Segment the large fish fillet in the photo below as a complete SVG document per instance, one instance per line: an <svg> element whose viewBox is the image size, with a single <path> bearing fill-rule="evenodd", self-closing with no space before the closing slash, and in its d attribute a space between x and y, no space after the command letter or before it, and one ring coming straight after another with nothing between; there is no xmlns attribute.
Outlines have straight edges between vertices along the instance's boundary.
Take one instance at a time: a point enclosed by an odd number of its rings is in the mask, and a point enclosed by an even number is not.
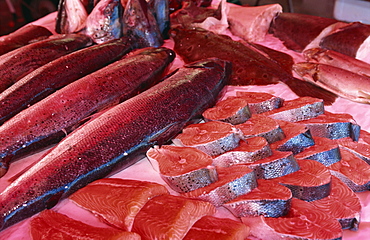
<svg viewBox="0 0 370 240"><path fill-rule="evenodd" d="M20 176L0 194L0 229L3 229L44 209L52 207L58 200L67 196L78 189L97 179L101 178L118 168L126 168L138 160L138 155L147 151L151 146L164 144L177 134L185 125L215 103L217 96L228 80L231 70L230 63L216 59L207 59L180 69L168 78L144 92L108 110L84 124L69 135L53 148L37 163Z"/></svg>

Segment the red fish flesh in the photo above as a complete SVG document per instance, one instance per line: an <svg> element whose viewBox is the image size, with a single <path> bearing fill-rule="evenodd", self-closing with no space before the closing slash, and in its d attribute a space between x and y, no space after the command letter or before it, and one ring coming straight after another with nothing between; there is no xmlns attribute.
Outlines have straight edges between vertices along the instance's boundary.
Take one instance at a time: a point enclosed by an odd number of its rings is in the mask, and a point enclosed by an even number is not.
<svg viewBox="0 0 370 240"><path fill-rule="evenodd" d="M282 98L274 96L272 94L261 92L245 92L237 91L235 96L245 99L248 103L248 105L252 114L258 114L272 110L281 107L284 101Z"/></svg>
<svg viewBox="0 0 370 240"><path fill-rule="evenodd" d="M0 175L2 176L6 171L13 156L20 155L59 140L68 132L84 119L95 112L111 106L131 97L148 87L160 81L166 69L175 57L172 50L165 48L148 48L150 49L140 50L134 54L115 62L76 81L55 92L42 100L21 112L0 126L0 140L1 166Z"/></svg>
<svg viewBox="0 0 370 240"><path fill-rule="evenodd" d="M188 192L208 185L218 180L216 168L212 164L212 157L203 152L202 151L192 147L184 147L169 145L165 145L149 149L146 155L152 165L157 171L165 182L175 191L181 193Z"/></svg>
<svg viewBox="0 0 370 240"><path fill-rule="evenodd" d="M205 216L214 214L216 210L214 206L207 202L199 200L184 198L184 197L169 195L163 195L152 198L139 212L135 218L132 231L138 233L144 239L150 240L155 239L183 239L183 238L193 225L198 220Z"/></svg>
<svg viewBox="0 0 370 240"><path fill-rule="evenodd" d="M38 68L18 81L0 94L0 123L2 123L19 112L47 96L58 89L80 78L101 68L118 59L128 52L135 48L134 44L128 39L122 39L110 43L88 47L66 55L48 63Z"/></svg>
<svg viewBox="0 0 370 240"><path fill-rule="evenodd" d="M125 179L111 178L105 178L103 179L97 180L80 189L69 197L71 200L79 206L92 212L105 222L115 227L125 231L131 231L135 217L143 206L153 197L169 193L165 186L152 182Z"/></svg>
<svg viewBox="0 0 370 240"><path fill-rule="evenodd" d="M115 169L128 167L139 160L138 156L145 153L151 146L164 144L179 133L184 126L202 113L206 109L214 105L219 94L230 77L231 68L230 63L216 59L208 59L192 64L180 69L168 78L144 92L123 102L99 115L86 123L65 138L45 155L34 165L21 175L0 194L0 230L5 228L40 211L53 206L62 198L66 197L82 187L93 181L104 177Z"/></svg>
<svg viewBox="0 0 370 240"><path fill-rule="evenodd" d="M366 143L358 142L353 141L351 138L343 138L336 140L337 143L340 147L345 149L353 153L360 158L366 162L370 165L370 145Z"/></svg>
<svg viewBox="0 0 370 240"><path fill-rule="evenodd" d="M63 56L76 50L87 46L92 43L91 39L87 36L80 34L74 34L66 35L60 34L62 35L54 35L44 40L29 44L2 55L0 62L0 92L1 92L32 71L57 58Z"/></svg>

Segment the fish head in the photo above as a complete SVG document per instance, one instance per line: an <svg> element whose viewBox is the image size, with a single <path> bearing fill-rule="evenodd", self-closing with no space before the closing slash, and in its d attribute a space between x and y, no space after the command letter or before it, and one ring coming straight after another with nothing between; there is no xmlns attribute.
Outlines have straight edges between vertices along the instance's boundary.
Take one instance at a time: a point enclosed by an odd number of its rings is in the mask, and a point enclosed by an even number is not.
<svg viewBox="0 0 370 240"><path fill-rule="evenodd" d="M84 4L79 0L61 0L58 6L58 13L56 21L56 33L73 33L78 32L83 29L86 20L88 16L87 10L85 8Z"/></svg>
<svg viewBox="0 0 370 240"><path fill-rule="evenodd" d="M316 82L320 80L319 76L320 72L316 63L305 62L301 62L293 65L293 70L300 76L305 80L308 81L312 82Z"/></svg>

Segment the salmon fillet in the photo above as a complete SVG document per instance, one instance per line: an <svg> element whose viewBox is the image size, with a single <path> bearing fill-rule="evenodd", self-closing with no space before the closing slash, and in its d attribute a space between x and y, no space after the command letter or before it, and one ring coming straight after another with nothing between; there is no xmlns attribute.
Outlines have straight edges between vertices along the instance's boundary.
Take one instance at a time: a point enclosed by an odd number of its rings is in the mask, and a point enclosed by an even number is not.
<svg viewBox="0 0 370 240"><path fill-rule="evenodd" d="M280 98L268 93L260 92L248 92L236 91L236 96L244 99L248 102L249 108L252 114L258 114L276 109L281 107L284 101L284 99Z"/></svg>

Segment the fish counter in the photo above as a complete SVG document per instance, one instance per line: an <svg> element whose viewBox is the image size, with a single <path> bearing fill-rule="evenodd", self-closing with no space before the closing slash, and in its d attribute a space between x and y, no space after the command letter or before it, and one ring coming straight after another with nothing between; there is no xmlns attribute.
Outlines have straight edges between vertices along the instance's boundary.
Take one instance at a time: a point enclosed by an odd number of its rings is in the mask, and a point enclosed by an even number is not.
<svg viewBox="0 0 370 240"><path fill-rule="evenodd" d="M109 175L109 178L132 179L153 182L166 186L167 190L173 195L181 195L169 186L155 169L152 162L147 157L143 157L138 162L127 168L122 168ZM370 132L370 118L367 116L370 111L370 105L351 101L342 97L338 97L333 104L325 106L325 110L334 113L343 113L350 114L361 129ZM281 98L287 101L299 98L285 83L280 82L263 86L258 85L238 86L227 85L222 92L220 101L224 100L241 92L261 92L268 93ZM59 202L52 210L64 214L73 219L78 220L90 225L98 227L109 227L106 223L89 211L78 206L71 200L67 198ZM368 191L356 192L362 207L359 227L357 231L347 230L343 230L343 240L350 240L367 239L370 232L370 195ZM31 166L42 156L50 150L50 146L49 148L27 156L17 161L13 162L7 173L0 180L0 191L3 191L18 175ZM26 240L31 239L29 231L31 218L28 218L0 232L0 239L22 239ZM262 40L255 41L260 45L268 47L272 49L286 53L293 57L295 63L304 62L302 54L289 49L276 37L271 34L267 34ZM32 23L32 24L47 27L54 35L56 13L51 14ZM229 210L223 207L217 207L214 216L224 218L237 219ZM170 72L184 65L184 61L177 55L170 68ZM174 41L170 39L165 41L163 46L174 50ZM227 30L226 33L234 39L237 40L241 39ZM295 77L301 78L298 74L294 73ZM258 239L251 236L248 239Z"/></svg>

